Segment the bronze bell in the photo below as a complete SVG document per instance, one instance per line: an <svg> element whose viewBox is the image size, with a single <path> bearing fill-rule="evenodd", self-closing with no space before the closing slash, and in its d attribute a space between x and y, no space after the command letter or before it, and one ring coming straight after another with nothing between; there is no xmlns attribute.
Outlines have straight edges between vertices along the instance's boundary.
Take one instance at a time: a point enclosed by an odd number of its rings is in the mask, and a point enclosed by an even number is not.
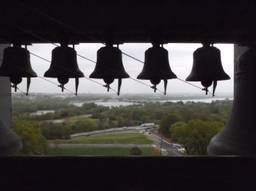
<svg viewBox="0 0 256 191"><path fill-rule="evenodd" d="M59 86L61 87L62 93L65 89L64 85L69 82L69 78L75 78L75 92L77 96L77 92L79 83L79 79L80 77L84 77L84 74L79 70L77 60L77 54L74 48L68 47L68 45L66 44L61 44L61 46L59 47L54 48L52 52L52 56L51 65L49 70L45 72L44 76L46 77L53 78L57 78L57 79L60 84Z"/></svg>
<svg viewBox="0 0 256 191"><path fill-rule="evenodd" d="M227 80L231 78L224 72L222 65L220 51L219 49L213 46L208 43L204 43L202 47L197 49L193 54L193 65L192 70L190 74L186 79L188 81L200 81L203 87L203 91L204 89L208 95L208 87L212 85L213 82L213 91L212 95L214 96L215 90L217 85L217 81L222 80Z"/></svg>
<svg viewBox="0 0 256 191"><path fill-rule="evenodd" d="M95 69L89 77L92 78L103 79L106 84L105 87L107 87L108 92L110 88L110 84L115 80L113 79L118 79L118 89L117 93L119 96L122 80L122 78L129 78L129 76L126 72L123 65L122 60L122 54L119 48L115 47L113 47L113 45L109 43L107 43L105 47L100 48L97 52L97 60Z"/></svg>
<svg viewBox="0 0 256 191"><path fill-rule="evenodd" d="M235 52L234 93L234 97L232 109L230 117L225 126L217 135L213 137L208 147L208 153L211 155L239 155L256 156L256 141L255 137L256 133L255 122L255 113L256 103L255 99L256 95L255 87L256 75L255 76L256 68L256 49L252 47L247 48L245 47L238 47L236 44L235 48ZM239 52L243 54L239 56Z"/></svg>
<svg viewBox="0 0 256 191"><path fill-rule="evenodd" d="M138 75L137 79L148 80L154 85L152 87L156 93L156 89L157 91L156 85L160 83L161 80L164 80L164 94L166 94L167 82L168 79L178 78L177 77L172 71L169 65L168 56L168 51L162 47L161 48L159 44L154 43L152 47L145 51L145 61L144 66L142 72Z"/></svg>
<svg viewBox="0 0 256 191"><path fill-rule="evenodd" d="M4 49L3 58L2 64L0 70L0 76L5 76L10 77L10 80L13 85L16 93L17 89L17 85L22 81L22 77L26 77L27 79L27 90L26 94L28 95L28 93L32 77L37 77L37 75L33 70L31 66L30 59L30 55L29 51L25 48L23 48L18 44L14 44L13 47L9 47Z"/></svg>

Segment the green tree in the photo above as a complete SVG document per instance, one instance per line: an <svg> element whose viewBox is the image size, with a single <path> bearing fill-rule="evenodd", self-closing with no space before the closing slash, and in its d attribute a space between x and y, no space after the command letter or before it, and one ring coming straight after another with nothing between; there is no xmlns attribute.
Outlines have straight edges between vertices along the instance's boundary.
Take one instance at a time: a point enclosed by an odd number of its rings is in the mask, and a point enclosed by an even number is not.
<svg viewBox="0 0 256 191"><path fill-rule="evenodd" d="M166 137L170 137L170 127L179 120L178 116L174 114L171 114L163 116L160 122L159 133Z"/></svg>
<svg viewBox="0 0 256 191"><path fill-rule="evenodd" d="M206 155L207 153L207 147L211 138L225 125L221 122L196 120L192 120L187 123L182 122L178 122L172 125L172 128L170 129L171 133L171 137L173 141L184 145L186 149L188 154L197 155Z"/></svg>
<svg viewBox="0 0 256 191"><path fill-rule="evenodd" d="M40 125L41 131L43 135L46 139L70 139L71 129L72 127L65 123L51 123L47 122L45 123L41 123Z"/></svg>
<svg viewBox="0 0 256 191"><path fill-rule="evenodd" d="M27 120L15 118L12 122L13 127L18 136L21 138L22 142L22 148L21 153L24 154L38 155L42 155L47 153L47 145L46 140L42 135L40 130L36 124L32 122Z"/></svg>
<svg viewBox="0 0 256 191"><path fill-rule="evenodd" d="M130 155L142 155L142 150L138 147L132 147L130 150Z"/></svg>

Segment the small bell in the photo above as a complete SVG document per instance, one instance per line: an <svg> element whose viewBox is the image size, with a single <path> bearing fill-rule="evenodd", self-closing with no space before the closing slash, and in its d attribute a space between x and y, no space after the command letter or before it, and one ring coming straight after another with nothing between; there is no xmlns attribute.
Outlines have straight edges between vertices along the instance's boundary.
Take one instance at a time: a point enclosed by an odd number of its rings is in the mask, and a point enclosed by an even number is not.
<svg viewBox="0 0 256 191"><path fill-rule="evenodd" d="M110 88L110 84L115 80L113 79L118 79L118 89L117 94L120 95L120 90L122 82L122 78L129 78L129 76L126 72L123 65L122 60L122 54L119 48L115 47L113 47L113 45L109 43L107 43L105 47L100 48L97 52L97 59L96 66L94 70L90 76L90 78L103 79L106 84L106 85L103 86L107 88L108 92Z"/></svg>
<svg viewBox="0 0 256 191"><path fill-rule="evenodd" d="M152 47L145 51L145 61L144 66L142 72L138 75L137 79L148 80L154 85L151 88L155 89L154 90L155 93L157 89L156 87L158 83L159 84L161 80L164 80L164 94L166 95L167 84L167 80L170 79L177 78L177 77L172 71L169 64L168 55L168 51L162 47L161 48L159 43L154 43Z"/></svg>
<svg viewBox="0 0 256 191"><path fill-rule="evenodd" d="M37 75L33 70L31 66L30 59L30 55L29 51L25 48L23 48L18 44L14 44L13 47L9 47L4 49L3 58L2 64L0 68L0 76L3 76L10 77L10 80L15 91L16 92L18 88L17 87L18 84L22 82L22 77L26 77L27 79L27 88L26 95L28 95L28 93L32 77L37 77Z"/></svg>
<svg viewBox="0 0 256 191"><path fill-rule="evenodd" d="M214 96L216 87L217 85L217 81L222 80L227 80L231 78L224 72L222 65L221 59L220 50L213 46L208 43L204 43L202 47L197 49L193 54L193 65L192 70L190 74L186 79L188 81L200 81L203 87L205 87L201 90L204 90L208 95L208 87L212 85L213 83L213 91L212 96Z"/></svg>
<svg viewBox="0 0 256 191"><path fill-rule="evenodd" d="M79 70L77 62L77 54L74 48L68 47L67 44L61 44L61 46L59 47L54 48L52 52L52 56L51 65L48 71L45 72L44 76L46 77L53 78L57 78L57 79L60 84L59 86L63 92L65 88L64 85L69 82L69 78L75 78L75 92L77 96L77 94L79 82L79 78L84 77L84 74Z"/></svg>

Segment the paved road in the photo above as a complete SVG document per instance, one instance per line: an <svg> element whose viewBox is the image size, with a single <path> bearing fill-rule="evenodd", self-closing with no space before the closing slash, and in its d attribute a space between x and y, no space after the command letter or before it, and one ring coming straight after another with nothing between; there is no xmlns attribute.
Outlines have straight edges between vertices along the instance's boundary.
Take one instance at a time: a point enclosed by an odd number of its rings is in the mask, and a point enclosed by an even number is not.
<svg viewBox="0 0 256 191"><path fill-rule="evenodd" d="M134 146L141 147L150 147L154 146L160 148L162 157L163 156L182 156L183 154L177 150L172 143L169 143L156 134L150 133L147 131L148 127L138 126L133 126L129 127L113 128L103 130L91 131L89 132L79 133L71 135L71 138L82 136L86 136L102 134L106 134L116 132L139 132L143 131L146 136L153 141L153 145L130 144L57 144L59 145L53 144L48 145L52 147L73 148L92 147L126 147L124 148L131 147L136 147Z"/></svg>
<svg viewBox="0 0 256 191"><path fill-rule="evenodd" d="M52 143L48 145L48 146L52 148L118 148L130 148L134 147L145 148L149 148L154 146L155 145L147 144L56 144Z"/></svg>
<svg viewBox="0 0 256 191"><path fill-rule="evenodd" d="M129 127L113 128L103 130L99 130L87 132L73 134L72 133L71 138L82 136L86 136L99 134L103 134L116 132L133 131L133 132L136 131L138 132L141 131L148 129L150 127L136 126L131 126Z"/></svg>
<svg viewBox="0 0 256 191"><path fill-rule="evenodd" d="M182 156L182 153L178 152L178 151L174 146L172 143L168 143L167 141L163 139L159 136L155 134L153 134L145 133L148 138L152 140L155 145L157 145L157 147L159 147L161 151L161 155L166 156Z"/></svg>

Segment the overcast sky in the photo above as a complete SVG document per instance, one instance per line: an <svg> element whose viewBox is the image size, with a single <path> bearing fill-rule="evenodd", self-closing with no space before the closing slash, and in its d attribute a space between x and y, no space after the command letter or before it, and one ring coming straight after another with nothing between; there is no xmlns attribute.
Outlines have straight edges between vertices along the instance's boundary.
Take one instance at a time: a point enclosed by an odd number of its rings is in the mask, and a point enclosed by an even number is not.
<svg viewBox="0 0 256 191"><path fill-rule="evenodd" d="M182 44L167 44L163 46L169 51L169 60L172 71L181 79L185 79L189 74L191 72L193 51L201 46L201 44ZM222 62L225 72L229 74L232 80L222 81L218 82L217 92L216 95L220 92L224 93L233 91L233 45L229 44L215 44L221 51ZM139 59L144 61L144 51L152 45L150 44L127 43L119 46L121 50ZM145 86L130 79L124 79L122 84L121 93L153 93L153 90ZM168 80L168 85L167 94L188 92L193 93L200 93L200 90L187 84L174 79L172 80ZM60 89L54 85L39 78L32 79L30 92L38 92L59 93ZM76 45L76 49L77 53L96 61L96 53L99 48L103 46L102 44L94 44L82 44ZM97 84L87 80L84 78L80 78L79 93L106 93L106 89ZM142 70L143 64L123 55L123 63L126 70L132 78L136 78L141 71ZM54 46L49 44L34 44L28 48L31 52L41 56L51 61L51 52ZM50 64L42 60L31 55L31 63L33 68L39 76L43 76L45 71L49 69ZM78 65L87 78L92 72L94 70L95 64L86 60L82 59L78 56ZM74 92L74 80L70 80L66 87ZM25 91L26 87L26 82L24 79L22 83L19 87ZM117 86L117 81L111 85L115 90ZM163 82L157 87L163 91ZM57 79L49 79L57 83ZM97 82L103 83L102 79ZM147 80L143 82L150 84ZM197 85L201 83L193 83Z"/></svg>

